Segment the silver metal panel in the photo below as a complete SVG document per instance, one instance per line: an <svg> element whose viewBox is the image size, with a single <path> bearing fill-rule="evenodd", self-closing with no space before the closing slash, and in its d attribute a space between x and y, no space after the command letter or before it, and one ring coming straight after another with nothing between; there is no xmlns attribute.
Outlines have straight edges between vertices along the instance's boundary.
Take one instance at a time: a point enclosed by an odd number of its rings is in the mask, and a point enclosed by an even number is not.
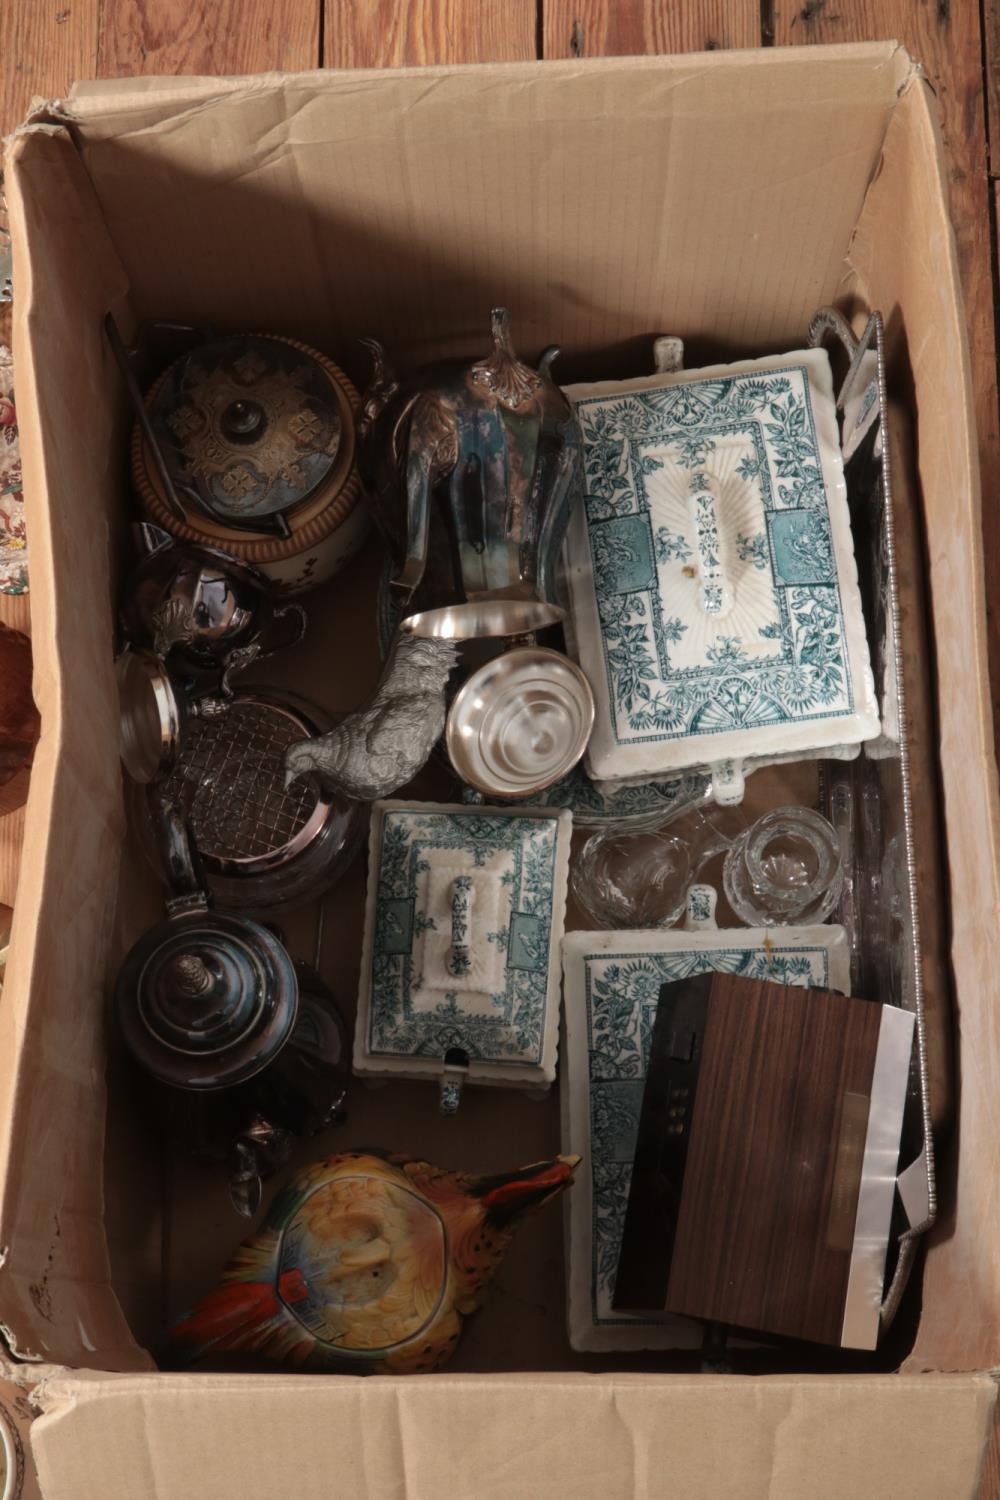
<svg viewBox="0 0 1000 1500"><path fill-rule="evenodd" d="M875 1349L879 1333L885 1264L896 1185L897 1170L913 1040L915 1017L911 1012L888 1006L883 1007L872 1085L862 1171L841 1338L844 1348Z"/></svg>

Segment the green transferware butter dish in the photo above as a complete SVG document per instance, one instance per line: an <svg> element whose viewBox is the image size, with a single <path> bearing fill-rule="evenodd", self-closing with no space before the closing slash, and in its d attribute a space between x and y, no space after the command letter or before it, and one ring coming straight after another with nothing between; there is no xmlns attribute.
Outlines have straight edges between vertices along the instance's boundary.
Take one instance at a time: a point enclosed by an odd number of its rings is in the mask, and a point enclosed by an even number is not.
<svg viewBox="0 0 1000 1500"><path fill-rule="evenodd" d="M586 758L587 772L597 781L656 779L696 767L817 754L871 740L880 728L855 563L829 364L825 350L800 350L786 355L693 371L569 388L583 434L586 496L571 522L567 550L574 648L595 692L597 715Z"/></svg>
<svg viewBox="0 0 1000 1500"><path fill-rule="evenodd" d="M571 1347L587 1353L699 1347L703 1331L695 1321L673 1315L623 1312L612 1306L653 1024L662 984L708 971L850 993L849 950L844 928L831 924L791 927L717 929L715 922L716 893L711 886L696 884L690 888L684 929L569 933L563 941L566 1053L560 1087L563 1149L583 1157L568 1213L568 1328Z"/></svg>
<svg viewBox="0 0 1000 1500"><path fill-rule="evenodd" d="M555 1078L560 982L560 946L564 929L572 814L547 808L499 808L389 801L374 804L371 828L366 919L354 1060L358 1074L438 1080L443 1110L453 1112L464 1081L545 1090Z"/></svg>

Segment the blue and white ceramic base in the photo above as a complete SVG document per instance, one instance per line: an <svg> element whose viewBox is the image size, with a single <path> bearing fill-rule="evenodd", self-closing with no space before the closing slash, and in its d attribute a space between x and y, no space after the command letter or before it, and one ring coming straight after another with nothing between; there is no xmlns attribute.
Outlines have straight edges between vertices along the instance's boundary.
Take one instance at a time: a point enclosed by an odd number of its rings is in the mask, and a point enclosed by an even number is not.
<svg viewBox="0 0 1000 1500"><path fill-rule="evenodd" d="M655 779L689 768L728 762L740 772L745 761L813 755L875 737L879 723L855 566L828 357L810 349L779 357L628 381L569 387L584 436L586 501L571 521L567 550L573 642L597 700L597 719L587 755L587 770L595 781Z"/></svg>
<svg viewBox="0 0 1000 1500"><path fill-rule="evenodd" d="M442 1079L449 1055L467 1055L466 1081L536 1089L548 1087L555 1077L558 1036L560 944L564 929L572 816L568 812L539 808L497 808L389 801L374 804L371 826L366 918L354 1054L354 1071L367 1076Z"/></svg>
<svg viewBox="0 0 1000 1500"><path fill-rule="evenodd" d="M568 934L563 942L566 1053L562 1081L562 1150L583 1157L568 1204L568 1323L571 1346L580 1351L621 1351L698 1347L703 1329L692 1321L667 1315L656 1318L615 1312L611 1305L625 1215L651 1032L662 983L713 969L777 982L849 992L849 954L845 931L839 926L721 930L714 927L714 891L697 885L690 892L687 930Z"/></svg>

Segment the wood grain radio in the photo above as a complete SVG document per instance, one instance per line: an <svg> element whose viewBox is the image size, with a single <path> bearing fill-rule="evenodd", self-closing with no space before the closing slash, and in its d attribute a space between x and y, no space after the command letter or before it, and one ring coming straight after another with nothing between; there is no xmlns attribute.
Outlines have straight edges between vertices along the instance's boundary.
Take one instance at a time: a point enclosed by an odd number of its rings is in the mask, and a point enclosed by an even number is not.
<svg viewBox="0 0 1000 1500"><path fill-rule="evenodd" d="M865 1350L876 1346L914 1024L908 1011L835 994L710 973L663 985L655 1021L614 1302L617 1310L677 1313L737 1328Z"/></svg>

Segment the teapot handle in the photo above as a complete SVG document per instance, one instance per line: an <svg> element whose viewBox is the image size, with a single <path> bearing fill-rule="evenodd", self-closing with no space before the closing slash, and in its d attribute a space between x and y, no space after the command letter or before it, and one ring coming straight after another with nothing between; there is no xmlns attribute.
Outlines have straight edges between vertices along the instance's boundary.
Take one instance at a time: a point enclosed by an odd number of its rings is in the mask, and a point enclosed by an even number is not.
<svg viewBox="0 0 1000 1500"><path fill-rule="evenodd" d="M411 416L411 429L409 433L406 477L407 509L407 535L406 554L401 571L392 581L392 590L402 601L405 609L424 576L428 548L433 478L432 461L426 448L427 436L419 432L414 434L412 424L415 418Z"/></svg>
<svg viewBox="0 0 1000 1500"><path fill-rule="evenodd" d="M158 796L154 801L154 816L157 838L170 893L166 901L167 912L172 917L208 910L210 903L196 847L187 822L175 804Z"/></svg>

